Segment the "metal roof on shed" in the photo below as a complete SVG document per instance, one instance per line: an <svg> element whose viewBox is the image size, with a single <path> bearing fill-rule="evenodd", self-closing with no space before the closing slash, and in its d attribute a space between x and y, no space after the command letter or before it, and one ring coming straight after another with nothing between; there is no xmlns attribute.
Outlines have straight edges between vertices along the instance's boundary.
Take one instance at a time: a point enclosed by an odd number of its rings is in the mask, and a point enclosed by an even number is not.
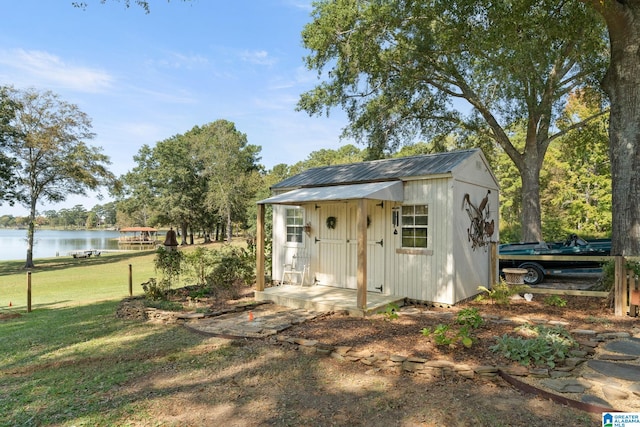
<svg viewBox="0 0 640 427"><path fill-rule="evenodd" d="M394 180L404 178L451 173L456 166L480 150L474 149L390 159L321 167L309 169L273 185L271 189L279 189L348 184Z"/></svg>

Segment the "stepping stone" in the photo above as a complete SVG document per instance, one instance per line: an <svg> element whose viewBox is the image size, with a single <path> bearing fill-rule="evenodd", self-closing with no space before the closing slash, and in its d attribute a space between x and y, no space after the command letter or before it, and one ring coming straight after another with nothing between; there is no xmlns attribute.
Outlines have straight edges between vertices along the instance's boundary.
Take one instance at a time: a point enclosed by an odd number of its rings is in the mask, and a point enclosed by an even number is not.
<svg viewBox="0 0 640 427"><path fill-rule="evenodd" d="M614 386L606 385L602 385L602 391L605 398L611 401L625 400L629 397L629 393L620 388Z"/></svg>
<svg viewBox="0 0 640 427"><path fill-rule="evenodd" d="M640 382L640 365L634 365L598 360L589 360L586 365L596 371L608 376L634 382Z"/></svg>
<svg viewBox="0 0 640 427"><path fill-rule="evenodd" d="M549 379L541 381L544 385L553 390L562 393L584 393L584 391L592 387L592 386L589 382L579 379Z"/></svg>
<svg viewBox="0 0 640 427"><path fill-rule="evenodd" d="M611 404L610 404L605 400L596 396L586 394L582 396L581 401L584 403L600 406L609 408L613 408Z"/></svg>
<svg viewBox="0 0 640 427"><path fill-rule="evenodd" d="M640 339L636 338L629 339L609 342L603 347L607 350L617 353L620 353L633 356L640 357Z"/></svg>
<svg viewBox="0 0 640 427"><path fill-rule="evenodd" d="M629 355L623 354L602 354L598 356L599 361L600 360L619 361L627 361L634 360L638 358L638 356Z"/></svg>

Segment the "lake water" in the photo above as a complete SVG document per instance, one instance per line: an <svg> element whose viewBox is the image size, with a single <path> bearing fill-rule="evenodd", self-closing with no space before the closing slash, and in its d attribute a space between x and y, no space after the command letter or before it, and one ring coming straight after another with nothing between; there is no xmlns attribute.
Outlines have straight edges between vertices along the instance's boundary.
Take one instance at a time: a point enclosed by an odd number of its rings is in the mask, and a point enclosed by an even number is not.
<svg viewBox="0 0 640 427"><path fill-rule="evenodd" d="M36 230L34 242L34 259L68 255L71 251L88 249L105 250L118 250L119 231L96 230ZM0 261L26 259L27 245L27 230L5 229L0 229Z"/></svg>

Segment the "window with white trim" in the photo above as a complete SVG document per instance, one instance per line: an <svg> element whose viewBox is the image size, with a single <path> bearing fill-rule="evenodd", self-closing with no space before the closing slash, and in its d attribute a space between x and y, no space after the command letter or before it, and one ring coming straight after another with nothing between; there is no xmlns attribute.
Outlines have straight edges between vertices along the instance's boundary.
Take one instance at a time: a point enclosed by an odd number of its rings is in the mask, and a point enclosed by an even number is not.
<svg viewBox="0 0 640 427"><path fill-rule="evenodd" d="M401 212L401 225L402 247L407 248L428 248L428 205L407 205L402 207Z"/></svg>
<svg viewBox="0 0 640 427"><path fill-rule="evenodd" d="M291 243L303 243L304 218L304 210L301 208L286 208L286 242Z"/></svg>

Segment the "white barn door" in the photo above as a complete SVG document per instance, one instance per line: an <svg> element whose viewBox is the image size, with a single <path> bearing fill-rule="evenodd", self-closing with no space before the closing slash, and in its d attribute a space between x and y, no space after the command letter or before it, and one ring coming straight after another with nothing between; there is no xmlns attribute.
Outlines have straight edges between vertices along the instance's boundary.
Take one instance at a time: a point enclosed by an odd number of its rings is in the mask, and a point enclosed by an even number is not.
<svg viewBox="0 0 640 427"><path fill-rule="evenodd" d="M331 204L322 204L320 208L316 209L317 237L314 243L317 247L318 264L315 277L318 285L345 287L345 281L346 247L345 243L347 223L345 211L346 211L346 203L335 203ZM329 219L334 217L335 221ZM333 228L330 227L333 222Z"/></svg>
<svg viewBox="0 0 640 427"><path fill-rule="evenodd" d="M367 291L384 293L385 258L384 245L385 227L387 222L384 215L385 211L384 206L382 202L372 201L368 201L367 212L368 212L367 225ZM357 204L349 204L348 210L347 247L347 259L346 284L348 288L357 289L357 235L356 231L357 217Z"/></svg>

